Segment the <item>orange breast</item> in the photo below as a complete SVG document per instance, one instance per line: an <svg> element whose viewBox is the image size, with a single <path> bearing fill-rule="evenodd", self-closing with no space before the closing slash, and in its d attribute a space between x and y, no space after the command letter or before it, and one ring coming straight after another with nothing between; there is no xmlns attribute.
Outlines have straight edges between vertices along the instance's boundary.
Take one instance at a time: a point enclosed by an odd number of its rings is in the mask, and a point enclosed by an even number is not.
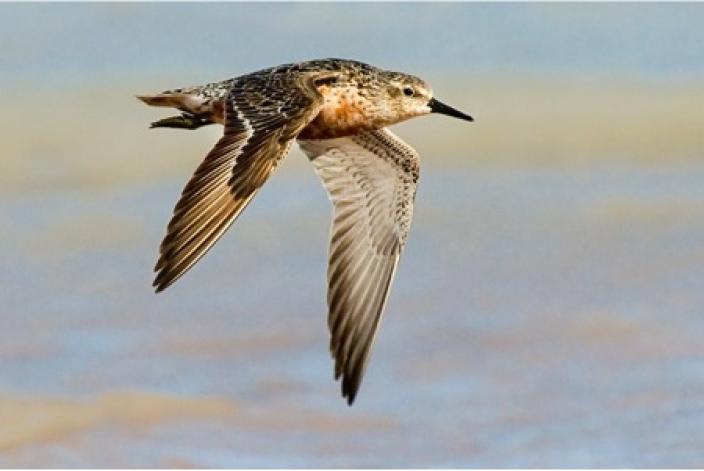
<svg viewBox="0 0 704 471"><path fill-rule="evenodd" d="M358 94L356 88L331 88L323 85L319 90L323 96L325 101L318 115L300 134L301 139L319 139L339 137L354 134L371 128L371 124L368 118L368 103L366 99Z"/></svg>

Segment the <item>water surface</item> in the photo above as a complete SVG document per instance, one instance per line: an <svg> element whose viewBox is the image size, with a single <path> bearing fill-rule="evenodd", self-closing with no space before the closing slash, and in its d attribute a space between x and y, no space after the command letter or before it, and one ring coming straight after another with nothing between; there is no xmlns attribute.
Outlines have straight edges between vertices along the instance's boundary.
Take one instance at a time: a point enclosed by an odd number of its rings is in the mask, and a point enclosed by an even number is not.
<svg viewBox="0 0 704 471"><path fill-rule="evenodd" d="M327 349L324 291L329 205L313 173L283 167L213 251L179 282L158 296L150 292L151 270L164 226L183 179L103 190L59 188L8 195L0 208L3 225L3 327L0 334L0 466L290 466L294 467L559 466L702 466L704 406L704 294L704 167L692 165L663 168L613 164L583 168L445 166L438 156L425 160L413 230L398 273L375 350L357 403L349 409L339 395Z"/></svg>

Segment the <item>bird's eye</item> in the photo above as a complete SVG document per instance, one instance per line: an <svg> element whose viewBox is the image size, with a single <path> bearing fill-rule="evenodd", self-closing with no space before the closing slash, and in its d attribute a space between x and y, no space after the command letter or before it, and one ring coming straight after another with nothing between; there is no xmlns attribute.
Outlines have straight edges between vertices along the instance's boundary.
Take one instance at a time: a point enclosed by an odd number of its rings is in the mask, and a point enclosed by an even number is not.
<svg viewBox="0 0 704 471"><path fill-rule="evenodd" d="M413 88L408 86L406 87L404 87L403 90L404 95L409 96L407 97L413 96L415 92Z"/></svg>

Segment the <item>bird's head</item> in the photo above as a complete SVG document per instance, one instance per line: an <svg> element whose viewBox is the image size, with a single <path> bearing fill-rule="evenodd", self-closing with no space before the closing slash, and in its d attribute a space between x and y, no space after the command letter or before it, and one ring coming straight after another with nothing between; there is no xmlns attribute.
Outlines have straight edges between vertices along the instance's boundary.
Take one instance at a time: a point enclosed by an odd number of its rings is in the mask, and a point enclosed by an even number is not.
<svg viewBox="0 0 704 471"><path fill-rule="evenodd" d="M382 112L387 114L390 122L398 122L431 113L439 113L473 122L472 117L447 105L435 99L431 87L424 81L412 75L393 72L388 72L389 76L384 87L379 91L384 99L380 101L382 105Z"/></svg>

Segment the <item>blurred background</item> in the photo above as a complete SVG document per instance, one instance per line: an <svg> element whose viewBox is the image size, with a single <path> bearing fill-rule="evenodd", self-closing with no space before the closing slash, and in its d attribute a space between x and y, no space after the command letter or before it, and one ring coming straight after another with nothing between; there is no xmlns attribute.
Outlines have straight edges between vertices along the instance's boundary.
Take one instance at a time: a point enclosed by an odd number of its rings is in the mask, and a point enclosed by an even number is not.
<svg viewBox="0 0 704 471"><path fill-rule="evenodd" d="M130 4L0 4L0 218L0 466L67 467L704 467L704 4L138 4ZM330 203L306 159L296 148L231 230L190 273L164 293L155 296L150 286L157 249L181 188L222 130L214 126L196 131L148 130L149 123L171 113L139 104L136 94L224 79L277 64L322 57L352 58L420 76L432 83L438 98L476 117L473 124L434 115L396 126L395 131L422 154L423 166L413 227L361 392L353 408L346 407L333 380L326 325L325 280Z"/></svg>

